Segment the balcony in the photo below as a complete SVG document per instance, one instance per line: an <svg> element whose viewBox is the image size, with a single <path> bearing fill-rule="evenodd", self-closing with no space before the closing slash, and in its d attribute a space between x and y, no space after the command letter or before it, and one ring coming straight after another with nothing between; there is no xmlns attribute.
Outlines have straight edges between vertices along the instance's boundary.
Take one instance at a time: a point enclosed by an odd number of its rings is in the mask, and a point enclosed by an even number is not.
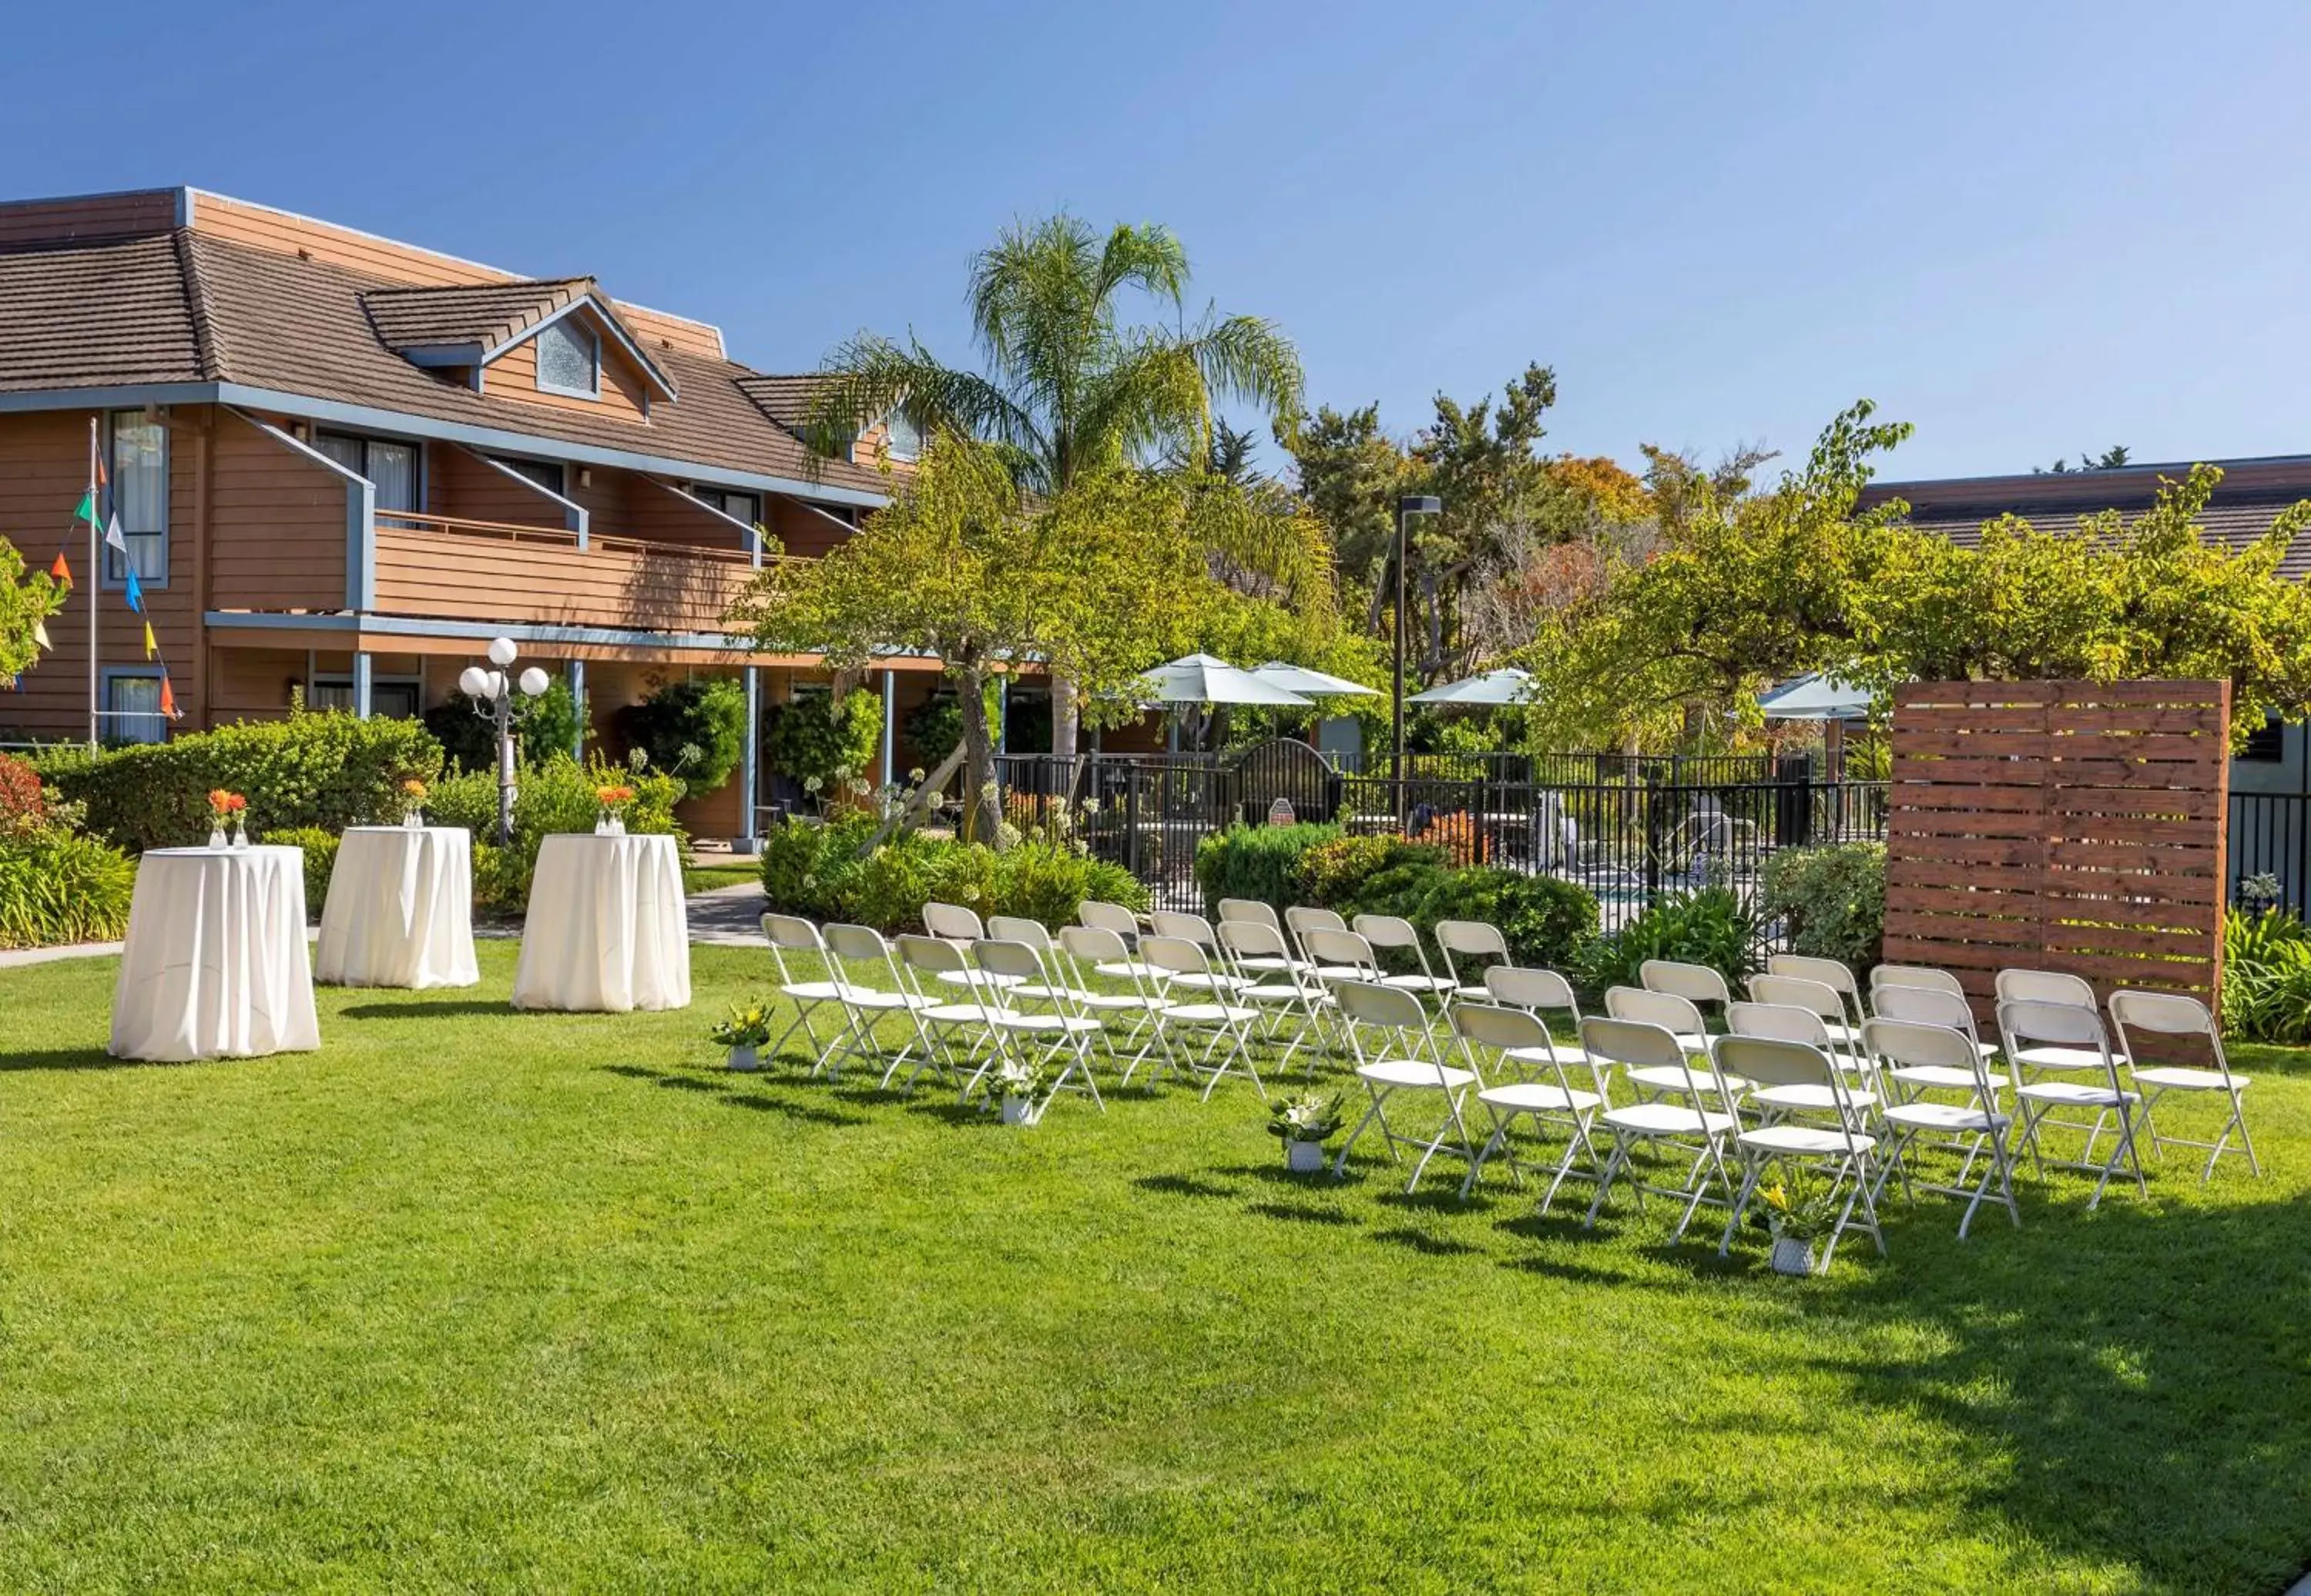
<svg viewBox="0 0 2311 1596"><path fill-rule="evenodd" d="M751 559L743 552L609 536L592 536L581 547L577 534L536 527L380 510L375 516L375 573L371 608L379 615L612 628L686 633L725 633L722 616L755 573Z"/></svg>

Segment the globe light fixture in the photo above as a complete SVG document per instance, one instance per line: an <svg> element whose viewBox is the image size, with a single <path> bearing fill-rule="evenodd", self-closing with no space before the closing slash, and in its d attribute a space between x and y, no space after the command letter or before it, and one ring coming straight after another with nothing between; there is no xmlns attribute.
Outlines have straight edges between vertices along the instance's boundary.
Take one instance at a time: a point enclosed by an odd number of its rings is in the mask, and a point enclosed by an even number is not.
<svg viewBox="0 0 2311 1596"><path fill-rule="evenodd" d="M507 674L519 656L515 643L502 636L490 642L486 652L494 670L474 665L467 667L458 676L458 688L473 701L475 713L493 722L497 740L500 794L498 839L501 845L510 845L513 836L513 811L516 795L516 755L513 732L514 694L511 688L517 685L521 694L533 699L542 695L551 684L548 673L535 666L523 669L517 682Z"/></svg>

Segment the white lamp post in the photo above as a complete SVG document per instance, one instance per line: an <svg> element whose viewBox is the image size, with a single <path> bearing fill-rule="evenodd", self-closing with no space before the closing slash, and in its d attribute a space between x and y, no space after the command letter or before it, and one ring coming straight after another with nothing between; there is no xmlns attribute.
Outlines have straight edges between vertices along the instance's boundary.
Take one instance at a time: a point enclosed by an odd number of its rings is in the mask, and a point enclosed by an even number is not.
<svg viewBox="0 0 2311 1596"><path fill-rule="evenodd" d="M531 699L545 693L550 682L546 673L534 666L524 670L515 683L506 674L519 655L512 641L501 637L491 643L486 653L494 669L470 665L459 675L458 688L475 701L475 713L493 721L497 740L500 794L498 842L509 846L513 837L513 813L516 793L516 757L512 723L515 688Z"/></svg>

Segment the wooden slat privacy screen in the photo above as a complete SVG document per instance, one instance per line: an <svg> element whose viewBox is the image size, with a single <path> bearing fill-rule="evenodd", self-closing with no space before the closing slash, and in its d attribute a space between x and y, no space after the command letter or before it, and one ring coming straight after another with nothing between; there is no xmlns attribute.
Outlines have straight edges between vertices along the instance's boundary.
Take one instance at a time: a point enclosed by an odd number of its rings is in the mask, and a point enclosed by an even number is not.
<svg viewBox="0 0 2311 1596"><path fill-rule="evenodd" d="M1951 969L1987 1021L1994 972L2010 967L2069 972L2089 980L2102 997L2124 986L2183 991L2216 1005L2227 868L2229 685L2228 681L1920 683L1896 690L1888 815L1885 961Z"/></svg>

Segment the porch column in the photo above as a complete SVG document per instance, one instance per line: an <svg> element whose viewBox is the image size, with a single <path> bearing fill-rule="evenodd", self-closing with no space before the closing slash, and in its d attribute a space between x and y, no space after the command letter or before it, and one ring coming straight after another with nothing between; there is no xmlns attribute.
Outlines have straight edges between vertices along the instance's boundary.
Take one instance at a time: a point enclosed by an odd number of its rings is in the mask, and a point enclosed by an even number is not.
<svg viewBox="0 0 2311 1596"><path fill-rule="evenodd" d="M566 661L565 675L576 711L575 726L571 752L573 758L582 763L585 756L584 745L589 724L585 685L585 663L581 658Z"/></svg>
<svg viewBox="0 0 2311 1596"><path fill-rule="evenodd" d="M366 650L356 650L353 656L352 676L353 708L357 718L365 720L371 718L372 702L372 656Z"/></svg>
<svg viewBox="0 0 2311 1596"><path fill-rule="evenodd" d="M1007 754L1007 727L1009 690L1008 685L1010 678L1007 673L998 678L999 696L995 745L995 751L999 754Z"/></svg>
<svg viewBox="0 0 2311 1596"><path fill-rule="evenodd" d="M882 692L883 721L882 737L882 785L888 786L895 782L894 753L895 690L895 671L886 668L883 675Z"/></svg>
<svg viewBox="0 0 2311 1596"><path fill-rule="evenodd" d="M743 749L740 781L742 796L742 840L750 851L760 842L757 819L761 703L759 668L749 665L744 671L746 730Z"/></svg>

